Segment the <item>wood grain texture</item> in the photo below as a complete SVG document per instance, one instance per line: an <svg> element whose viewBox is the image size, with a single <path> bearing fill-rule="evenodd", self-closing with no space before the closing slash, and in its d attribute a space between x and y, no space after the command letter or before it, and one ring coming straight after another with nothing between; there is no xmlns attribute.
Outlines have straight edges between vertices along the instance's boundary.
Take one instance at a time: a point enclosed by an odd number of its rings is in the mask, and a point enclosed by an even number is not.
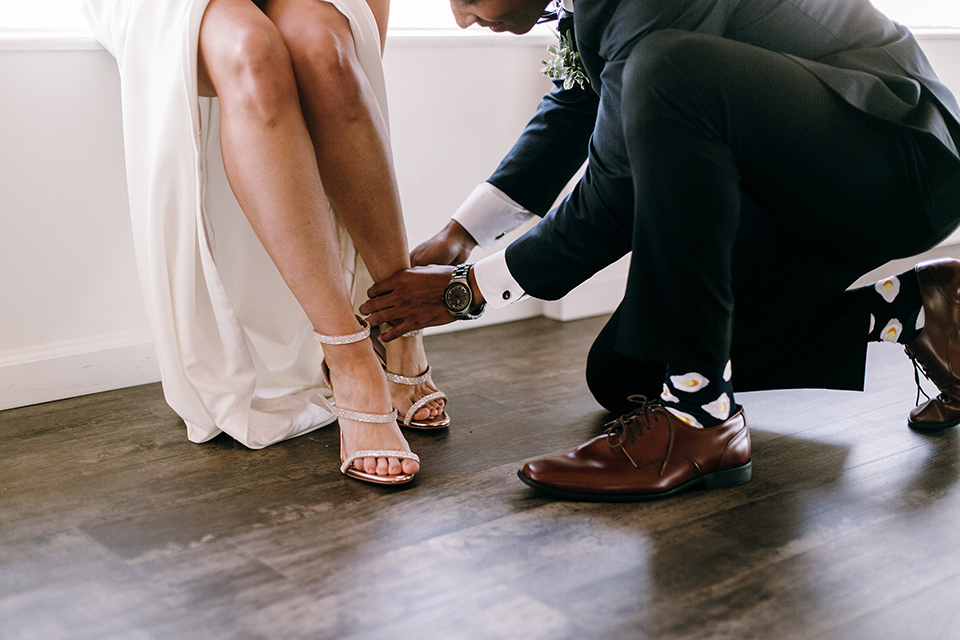
<svg viewBox="0 0 960 640"><path fill-rule="evenodd" d="M222 436L204 445L190 444L181 421L165 406L159 386L152 385L0 412L0 639L357 639L383 638L544 639L869 638L960 639L960 500L957 429L927 436L906 429L905 418L914 398L911 364L894 345L871 345L866 392L789 391L740 394L754 438L754 480L738 489L690 493L665 502L620 505L553 502L533 494L514 476L523 459L567 449L601 430L609 416L593 401L582 379L586 353L604 318L568 323L539 319L426 338L437 382L452 397L450 433L407 433L412 446L425 460L415 485L393 491L347 480L339 474L336 426L255 452Z"/></svg>

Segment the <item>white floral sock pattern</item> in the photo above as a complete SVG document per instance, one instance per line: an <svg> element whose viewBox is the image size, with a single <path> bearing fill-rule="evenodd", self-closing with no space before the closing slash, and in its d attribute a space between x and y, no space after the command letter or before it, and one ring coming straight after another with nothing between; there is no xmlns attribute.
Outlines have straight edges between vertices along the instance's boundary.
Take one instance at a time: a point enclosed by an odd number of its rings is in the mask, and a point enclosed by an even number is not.
<svg viewBox="0 0 960 640"><path fill-rule="evenodd" d="M905 344L913 340L920 332L923 326L924 317L921 296L915 271L911 270L900 274L883 279L871 286L864 288L870 313L868 335L868 340L873 341L894 342Z"/></svg>
<svg viewBox="0 0 960 640"><path fill-rule="evenodd" d="M707 428L718 425L728 419L735 410L732 383L732 364L728 361L721 369L709 370L702 368L698 371L685 367L676 367L668 365L666 378L660 400L661 404L676 417L689 425L700 428Z"/></svg>

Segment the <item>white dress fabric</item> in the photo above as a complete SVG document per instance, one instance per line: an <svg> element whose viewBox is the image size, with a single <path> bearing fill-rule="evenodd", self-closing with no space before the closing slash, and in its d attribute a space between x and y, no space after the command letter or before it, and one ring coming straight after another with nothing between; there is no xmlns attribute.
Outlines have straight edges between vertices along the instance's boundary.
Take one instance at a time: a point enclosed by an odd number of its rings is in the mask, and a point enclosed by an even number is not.
<svg viewBox="0 0 960 640"><path fill-rule="evenodd" d="M186 423L189 441L204 442L223 432L255 450L333 422L320 372L322 350L311 335L312 327L249 225L227 182L220 153L218 100L197 97L197 58L199 25L209 0L84 0L85 10L98 39L117 60L120 76L127 182L140 280L158 356L165 399ZM380 37L374 17L364 0L327 0L350 20L359 59L386 117L386 94L380 55ZM350 240L338 224L343 271L356 300L370 282Z"/></svg>

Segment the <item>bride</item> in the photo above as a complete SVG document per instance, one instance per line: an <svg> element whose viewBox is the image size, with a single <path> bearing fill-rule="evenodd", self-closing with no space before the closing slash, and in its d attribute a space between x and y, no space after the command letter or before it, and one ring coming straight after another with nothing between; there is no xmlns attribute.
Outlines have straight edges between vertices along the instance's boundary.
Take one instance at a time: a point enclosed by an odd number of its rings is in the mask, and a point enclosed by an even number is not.
<svg viewBox="0 0 960 640"><path fill-rule="evenodd" d="M117 58L120 70L128 185L141 281L158 352L166 399L186 422L190 439L201 443L223 430L254 449L300 434L339 418L342 472L354 478L384 484L407 483L421 468L397 425L438 429L448 425L444 395L433 385L420 334L382 344L354 311L363 265L374 281L411 266L389 143L381 59L390 0L85 0L87 14L100 42ZM321 369L335 400L325 403L317 391Z"/></svg>

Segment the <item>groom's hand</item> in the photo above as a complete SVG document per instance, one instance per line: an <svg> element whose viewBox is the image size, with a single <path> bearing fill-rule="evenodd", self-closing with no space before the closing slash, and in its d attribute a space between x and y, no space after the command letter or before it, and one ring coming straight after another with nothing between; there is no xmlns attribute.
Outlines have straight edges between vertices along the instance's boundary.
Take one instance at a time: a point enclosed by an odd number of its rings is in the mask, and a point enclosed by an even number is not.
<svg viewBox="0 0 960 640"><path fill-rule="evenodd" d="M464 227L454 220L450 220L447 225L431 238L423 242L411 251L411 263L415 266L435 264L440 265L455 265L466 262L472 250L477 246L477 242Z"/></svg>
<svg viewBox="0 0 960 640"><path fill-rule="evenodd" d="M390 341L409 331L448 323L454 320L444 304L443 296L454 270L452 266L433 265L403 270L373 285L367 292L369 299L360 306L360 312L367 316L366 321L372 325L380 325L388 321L394 327L380 335L384 341Z"/></svg>

